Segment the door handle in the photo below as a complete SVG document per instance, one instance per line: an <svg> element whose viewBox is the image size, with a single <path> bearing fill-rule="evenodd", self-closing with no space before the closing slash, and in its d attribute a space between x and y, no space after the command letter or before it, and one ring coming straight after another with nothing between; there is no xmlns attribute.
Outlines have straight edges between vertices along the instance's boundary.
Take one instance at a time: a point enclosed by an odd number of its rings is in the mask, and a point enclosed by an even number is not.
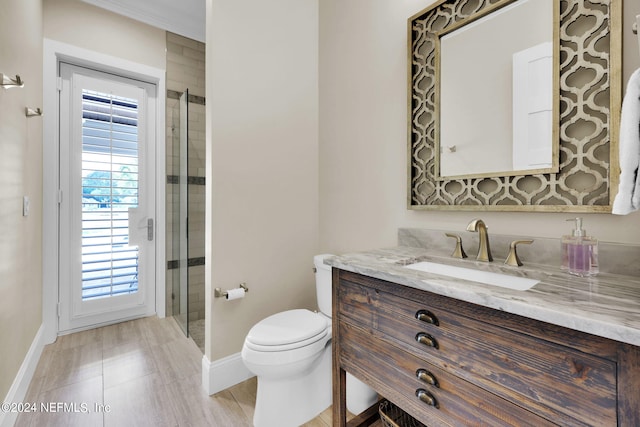
<svg viewBox="0 0 640 427"><path fill-rule="evenodd" d="M153 241L154 237L154 221L152 218L148 218L147 223L147 237L148 241Z"/></svg>

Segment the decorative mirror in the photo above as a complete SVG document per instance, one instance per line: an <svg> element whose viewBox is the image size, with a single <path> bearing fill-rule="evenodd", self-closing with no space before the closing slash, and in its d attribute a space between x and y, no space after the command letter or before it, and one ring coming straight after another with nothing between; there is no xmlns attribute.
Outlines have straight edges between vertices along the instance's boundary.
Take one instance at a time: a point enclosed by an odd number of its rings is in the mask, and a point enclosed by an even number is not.
<svg viewBox="0 0 640 427"><path fill-rule="evenodd" d="M615 194L618 176L617 137L620 103L620 0L612 0L595 3L582 0L443 0L409 18L409 184L409 209L529 211L608 212Z"/></svg>

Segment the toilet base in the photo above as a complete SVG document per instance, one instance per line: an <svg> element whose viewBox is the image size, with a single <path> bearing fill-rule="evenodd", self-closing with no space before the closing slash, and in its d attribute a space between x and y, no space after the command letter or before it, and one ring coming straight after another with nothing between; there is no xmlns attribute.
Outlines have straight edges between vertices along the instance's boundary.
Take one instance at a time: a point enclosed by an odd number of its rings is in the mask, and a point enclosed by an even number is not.
<svg viewBox="0 0 640 427"><path fill-rule="evenodd" d="M327 345L319 359L312 367L310 371L297 376L283 379L275 379L258 376L258 384L256 402L253 423L255 427L296 427L313 419L330 406L332 401L331 346Z"/></svg>

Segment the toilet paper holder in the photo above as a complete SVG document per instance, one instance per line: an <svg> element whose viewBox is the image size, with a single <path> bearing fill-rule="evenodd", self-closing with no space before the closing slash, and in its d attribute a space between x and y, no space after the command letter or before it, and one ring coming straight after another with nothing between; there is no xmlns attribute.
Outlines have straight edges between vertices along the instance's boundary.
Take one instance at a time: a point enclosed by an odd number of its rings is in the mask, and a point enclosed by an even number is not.
<svg viewBox="0 0 640 427"><path fill-rule="evenodd" d="M216 298L225 297L225 299L228 295L228 291L224 291L220 288L215 288L214 291L214 295ZM245 283L240 283L239 288L243 289L245 293L249 291L249 290Z"/></svg>

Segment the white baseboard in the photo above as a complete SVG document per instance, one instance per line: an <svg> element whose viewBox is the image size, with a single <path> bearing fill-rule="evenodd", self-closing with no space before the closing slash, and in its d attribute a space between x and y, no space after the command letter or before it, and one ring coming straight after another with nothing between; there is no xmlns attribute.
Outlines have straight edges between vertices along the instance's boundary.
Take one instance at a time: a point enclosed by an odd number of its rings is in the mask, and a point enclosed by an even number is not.
<svg viewBox="0 0 640 427"><path fill-rule="evenodd" d="M19 403L24 401L29 387L45 345L44 328L42 324L35 336L33 341L13 382L13 383L6 396L0 403L4 402L9 403ZM18 416L18 412L8 412L0 411L0 427L12 427L15 423Z"/></svg>
<svg viewBox="0 0 640 427"><path fill-rule="evenodd" d="M246 367L243 362L240 353L237 353L212 362L204 355L202 361L202 384L203 388L208 395L212 395L216 393L246 380L254 376Z"/></svg>

